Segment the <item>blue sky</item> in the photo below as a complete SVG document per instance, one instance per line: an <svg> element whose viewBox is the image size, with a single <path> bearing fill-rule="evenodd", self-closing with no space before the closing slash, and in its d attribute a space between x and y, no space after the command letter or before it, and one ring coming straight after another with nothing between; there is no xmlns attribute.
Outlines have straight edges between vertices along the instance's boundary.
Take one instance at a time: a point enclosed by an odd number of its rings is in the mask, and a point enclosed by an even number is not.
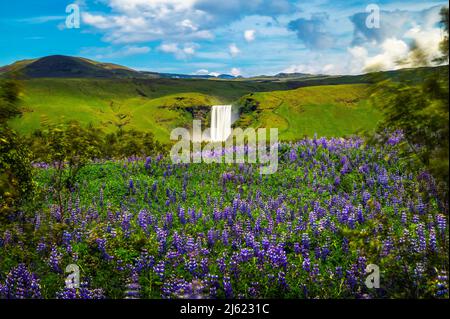
<svg viewBox="0 0 450 319"><path fill-rule="evenodd" d="M398 67L396 60L408 58L408 47L414 41L426 50L430 60L438 54L438 46L442 33L438 24L440 6L447 5L447 1L410 1L404 0L382 1L275 0L80 0L76 1L54 0L18 0L0 2L0 66L19 60L59 54L87 57L104 62L112 62L143 70L162 72L194 74L215 74L224 73L247 76L293 72L331 74L359 74L370 68L393 69ZM81 14L80 28L66 28L66 6L73 3L77 4ZM380 10L380 23L378 28L367 28L366 20L369 13L365 10L369 4L376 4Z"/></svg>

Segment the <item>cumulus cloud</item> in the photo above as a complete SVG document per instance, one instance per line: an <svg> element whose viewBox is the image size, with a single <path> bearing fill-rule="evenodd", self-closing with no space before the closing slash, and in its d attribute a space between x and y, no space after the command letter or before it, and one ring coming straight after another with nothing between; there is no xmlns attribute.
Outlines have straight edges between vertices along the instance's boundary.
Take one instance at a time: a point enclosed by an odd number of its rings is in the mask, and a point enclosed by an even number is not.
<svg viewBox="0 0 450 319"><path fill-rule="evenodd" d="M287 0L280 0L276 1L266 0L249 1L243 2L239 0L216 1L206 0L103 0L98 3L105 3L109 8L111 13L94 13L84 10L82 14L83 23L105 32L104 40L113 43L133 43L159 40L180 42L182 40L192 41L200 39L213 39L215 35L210 31L218 27L227 25L234 21L239 21L243 16L254 15L274 16L292 12L294 6Z"/></svg>
<svg viewBox="0 0 450 319"><path fill-rule="evenodd" d="M210 72L206 69L202 69L198 70L193 74L198 75L208 75L209 73Z"/></svg>
<svg viewBox="0 0 450 319"><path fill-rule="evenodd" d="M399 10L390 12L382 11L381 16L380 29L369 29L365 27L362 14L357 14L351 17L353 23L355 28L352 46L347 50L352 58L349 64L349 68L353 73L358 71L391 70L400 68L417 66L417 59L414 59L414 52L411 48L418 48L424 57L420 63L431 64L435 58L440 56L439 45L442 39L442 34L440 29L437 24L440 20L439 10L441 6L437 6L420 11L403 11Z"/></svg>
<svg viewBox="0 0 450 319"><path fill-rule="evenodd" d="M200 69L193 73L196 75L207 75L215 77L217 77L221 74L217 72L210 72L209 70L205 69Z"/></svg>
<svg viewBox="0 0 450 319"><path fill-rule="evenodd" d="M211 20L206 12L193 9L195 0L105 0L101 2L105 2L109 7L112 13L106 13L96 14L84 11L82 15L83 23L91 26L104 32L104 40L113 43L128 43L143 42L164 39L185 39L189 40L196 39L211 39L213 36L207 28L201 27Z"/></svg>
<svg viewBox="0 0 450 319"><path fill-rule="evenodd" d="M165 53L169 53L174 54L174 56L178 59L186 59L194 55L198 46L196 43L188 43L181 46L177 43L162 43L158 48L158 50Z"/></svg>
<svg viewBox="0 0 450 319"><path fill-rule="evenodd" d="M418 11L397 10L393 11L380 11L380 28L367 28L366 24L366 20L368 13L364 12L354 14L350 18L354 28L353 46L361 45L367 42L381 43L389 38L402 38L407 31L419 25L426 29L433 29L440 20L439 13L441 6L435 6L424 10Z"/></svg>
<svg viewBox="0 0 450 319"><path fill-rule="evenodd" d="M233 0L218 1L204 0L196 0L194 6L195 9L205 12L214 17L214 20L218 23L222 23L225 21L229 21L240 20L242 17L250 15L275 16L292 13L295 7L289 0L279 0L275 1L271 0L255 0L251 1Z"/></svg>
<svg viewBox="0 0 450 319"><path fill-rule="evenodd" d="M234 43L229 46L229 52L232 57L236 57L241 51L240 50L236 45L236 43L235 45Z"/></svg>
<svg viewBox="0 0 450 319"><path fill-rule="evenodd" d="M256 31L254 30L246 30L244 33L244 37L247 42L251 42L255 40L255 35Z"/></svg>
<svg viewBox="0 0 450 319"><path fill-rule="evenodd" d="M412 67L416 66L417 61L415 60L410 46L403 40L395 38L387 38L381 45L381 52L374 55L369 55L368 50L360 46L350 48L349 51L352 57L351 68L354 73L359 69L365 71L392 70L407 67ZM426 33L417 28L413 28L407 33L413 40L417 47L421 50L424 55L424 60L425 64L431 64L434 59L440 56L439 45L441 39L439 33L431 31Z"/></svg>
<svg viewBox="0 0 450 319"><path fill-rule="evenodd" d="M296 20L291 21L288 25L288 29L297 33L297 37L302 41L307 48L312 49L320 49L318 50L327 49L333 47L334 43L334 39L332 35L326 30L326 23L329 18L326 13L314 13L310 19L300 18Z"/></svg>
<svg viewBox="0 0 450 319"><path fill-rule="evenodd" d="M294 64L282 70L281 73L290 73L313 74L338 74L339 72L338 68L332 63L328 63L324 65L320 65L319 63L312 63L308 64Z"/></svg>
<svg viewBox="0 0 450 319"><path fill-rule="evenodd" d="M353 63L352 67L355 71L360 70L365 71L388 70L396 69L400 68L398 62L408 54L409 48L407 44L403 41L395 38L388 38L381 45L381 52L373 56L369 56L368 51L363 47L359 47L359 46L349 49L349 52L353 58L352 64Z"/></svg>
<svg viewBox="0 0 450 319"><path fill-rule="evenodd" d="M237 68L232 68L230 72L232 76L235 76L236 77L241 75L242 73L241 74L241 69Z"/></svg>

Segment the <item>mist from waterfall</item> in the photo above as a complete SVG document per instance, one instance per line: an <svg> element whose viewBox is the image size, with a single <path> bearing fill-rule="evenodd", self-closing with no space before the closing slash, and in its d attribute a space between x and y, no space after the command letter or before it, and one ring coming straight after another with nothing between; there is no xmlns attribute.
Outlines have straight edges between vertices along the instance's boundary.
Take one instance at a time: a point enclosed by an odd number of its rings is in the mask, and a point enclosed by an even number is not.
<svg viewBox="0 0 450 319"><path fill-rule="evenodd" d="M231 133L232 115L232 105L217 105L212 107L211 124L211 132L210 130L211 137L211 141L217 142L224 141L228 138Z"/></svg>

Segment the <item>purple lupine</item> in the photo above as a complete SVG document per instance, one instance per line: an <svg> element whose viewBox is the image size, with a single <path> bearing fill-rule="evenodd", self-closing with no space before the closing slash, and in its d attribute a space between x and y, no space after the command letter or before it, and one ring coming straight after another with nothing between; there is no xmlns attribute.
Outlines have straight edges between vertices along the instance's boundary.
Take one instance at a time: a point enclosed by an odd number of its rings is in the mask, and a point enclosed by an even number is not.
<svg viewBox="0 0 450 319"><path fill-rule="evenodd" d="M346 282L350 289L351 290L355 290L353 289L357 286L358 280L358 274L357 265L353 264L350 269L346 271Z"/></svg>
<svg viewBox="0 0 450 319"><path fill-rule="evenodd" d="M286 281L286 276L285 272L280 271L278 274L278 281L283 290L288 290L289 288L289 286Z"/></svg>
<svg viewBox="0 0 450 319"><path fill-rule="evenodd" d="M136 260L136 271L140 272L152 269L153 266L155 261L153 256L149 255L148 251L145 249L143 249L140 254L140 255Z"/></svg>
<svg viewBox="0 0 450 319"><path fill-rule="evenodd" d="M89 289L88 286L89 286L87 282L83 282L80 284L80 288L69 288L65 287L62 291L57 292L56 297L56 299L80 299L84 300L97 299L105 299L105 297L103 289Z"/></svg>
<svg viewBox="0 0 450 319"><path fill-rule="evenodd" d="M62 253L59 252L57 248L57 246L53 245L51 249L51 250L49 258L48 263L51 269L56 272L60 272L62 271L60 265L62 257Z"/></svg>
<svg viewBox="0 0 450 319"><path fill-rule="evenodd" d="M295 254L300 254L302 250L301 249L300 245L297 241L295 244L294 242L294 250Z"/></svg>
<svg viewBox="0 0 450 319"><path fill-rule="evenodd" d="M164 261L160 261L159 263L155 265L153 269L156 275L157 274L161 280L163 280L165 275L165 263Z"/></svg>
<svg viewBox="0 0 450 319"><path fill-rule="evenodd" d="M440 273L437 278L436 290L437 290L435 294L437 298L443 298L447 297L447 299L449 294L448 279L448 275L445 274L445 272Z"/></svg>
<svg viewBox="0 0 450 319"><path fill-rule="evenodd" d="M441 214L437 214L436 217L436 223L438 228L441 235L444 234L445 234L447 225L446 218L445 216Z"/></svg>
<svg viewBox="0 0 450 319"><path fill-rule="evenodd" d="M36 275L32 273L27 269L26 265L22 263L15 267L10 270L6 277L4 285L1 285L0 294L0 298L13 299L41 299L41 291L40 282Z"/></svg>
<svg viewBox="0 0 450 319"><path fill-rule="evenodd" d="M67 231L64 231L62 237L62 243L63 245L66 249L67 253L70 254L72 250L71 248L72 234Z"/></svg>
<svg viewBox="0 0 450 319"><path fill-rule="evenodd" d="M234 294L233 295L233 290L230 277L226 276L225 276L223 280L223 283L225 295L226 298L229 299L233 298Z"/></svg>
<svg viewBox="0 0 450 319"><path fill-rule="evenodd" d="M364 191L362 195L363 203L366 204L367 204L367 203L371 197L370 193L366 191Z"/></svg>
<svg viewBox="0 0 450 319"><path fill-rule="evenodd" d="M302 253L304 256L308 254L310 247L310 241L309 237L307 233L303 233L302 236L302 242L301 240L302 246Z"/></svg>
<svg viewBox="0 0 450 319"><path fill-rule="evenodd" d="M190 257L189 257L185 264L185 269L194 276L197 274L197 268L198 266L196 258L192 256Z"/></svg>
<svg viewBox="0 0 450 319"><path fill-rule="evenodd" d="M417 228L417 233L419 248L418 246L419 252L424 252L426 249L427 245L424 230L425 232L425 228L423 224L424 223L419 223L418 227Z"/></svg>
<svg viewBox="0 0 450 319"><path fill-rule="evenodd" d="M140 291L141 287L139 283L139 276L137 272L133 271L130 277L126 286L125 297L125 299L139 299L140 297Z"/></svg>
<svg viewBox="0 0 450 319"><path fill-rule="evenodd" d="M216 235L214 230L212 229L210 229L207 234L208 244L210 247L214 246L215 240Z"/></svg>
<svg viewBox="0 0 450 319"><path fill-rule="evenodd" d="M436 233L434 228L431 228L429 232L429 243L431 251L436 252L437 252L438 248L437 247Z"/></svg>
<svg viewBox="0 0 450 319"><path fill-rule="evenodd" d="M144 232L147 232L148 230L149 221L148 216L147 210L143 209L144 210L140 210L138 214L138 223L140 227L141 227Z"/></svg>
<svg viewBox="0 0 450 319"><path fill-rule="evenodd" d="M6 246L11 243L12 239L12 236L10 230L6 230L4 233L3 240L3 245Z"/></svg>
<svg viewBox="0 0 450 319"><path fill-rule="evenodd" d="M393 242L391 238L387 238L384 242L383 240L382 252L382 256L388 256L393 249Z"/></svg>
<svg viewBox="0 0 450 319"><path fill-rule="evenodd" d="M47 246L44 239L42 238L39 242L37 246L36 251L41 254L42 253L44 253L47 247Z"/></svg>
<svg viewBox="0 0 450 319"><path fill-rule="evenodd" d="M225 273L226 269L226 265L225 260L224 258L219 258L218 260L217 258L217 263L220 271L221 273Z"/></svg>
<svg viewBox="0 0 450 319"><path fill-rule="evenodd" d="M388 144L393 146L398 144L399 143L403 140L404 136L403 132L401 130L397 130L390 134L387 142Z"/></svg>
<svg viewBox="0 0 450 319"><path fill-rule="evenodd" d="M407 223L407 215L406 211L403 211L401 215L401 221L403 225L406 225Z"/></svg>
<svg viewBox="0 0 450 319"><path fill-rule="evenodd" d="M303 270L304 270L309 273L311 271L311 267L310 260L308 256L307 256L303 258L302 266Z"/></svg>
<svg viewBox="0 0 450 319"><path fill-rule="evenodd" d="M103 238L98 238L94 241L96 241L99 251L102 253L102 257L106 260L108 260L108 261L113 259L113 257L108 254L106 250L106 246L107 240Z"/></svg>

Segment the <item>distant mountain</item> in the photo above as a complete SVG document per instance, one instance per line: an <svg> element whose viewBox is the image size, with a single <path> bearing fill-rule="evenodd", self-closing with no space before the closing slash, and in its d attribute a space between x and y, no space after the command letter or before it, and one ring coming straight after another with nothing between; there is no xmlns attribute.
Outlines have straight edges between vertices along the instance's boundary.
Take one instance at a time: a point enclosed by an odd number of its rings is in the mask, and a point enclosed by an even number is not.
<svg viewBox="0 0 450 319"><path fill-rule="evenodd" d="M149 76L153 78L161 78L182 79L232 79L241 78L239 77L235 77L231 75L225 74L221 74L217 76L209 75L194 75L182 74L164 73L160 73L144 71L143 70L142 74Z"/></svg>
<svg viewBox="0 0 450 319"><path fill-rule="evenodd" d="M31 78L127 78L144 77L141 73L126 67L109 63L102 63L84 58L74 57L59 55L54 55L36 59L19 61L7 66L0 68L0 74L7 76L11 74L16 74L20 77Z"/></svg>
<svg viewBox="0 0 450 319"><path fill-rule="evenodd" d="M263 75L249 78L237 77L226 74L221 74L217 76L207 75L194 75L163 73L144 71L139 71L123 66L115 64L97 62L86 58L56 55L36 59L22 60L0 68L0 77L8 77L14 75L25 78L108 78L112 79L116 78L129 79L193 79L242 80L256 82L287 82L293 87L317 85L338 84L371 83L375 78L380 76L394 80L404 79L419 82L437 69L448 72L448 66L416 68L357 75L318 75L303 73L282 73L272 76Z"/></svg>
<svg viewBox="0 0 450 319"><path fill-rule="evenodd" d="M233 75L222 74L216 77L209 75L194 75L176 74L139 71L119 65L110 63L103 63L84 58L59 55L53 55L37 59L22 60L0 68L0 76L5 77L13 75L26 78L160 78L183 79L209 79L213 78L224 79L236 79Z"/></svg>

